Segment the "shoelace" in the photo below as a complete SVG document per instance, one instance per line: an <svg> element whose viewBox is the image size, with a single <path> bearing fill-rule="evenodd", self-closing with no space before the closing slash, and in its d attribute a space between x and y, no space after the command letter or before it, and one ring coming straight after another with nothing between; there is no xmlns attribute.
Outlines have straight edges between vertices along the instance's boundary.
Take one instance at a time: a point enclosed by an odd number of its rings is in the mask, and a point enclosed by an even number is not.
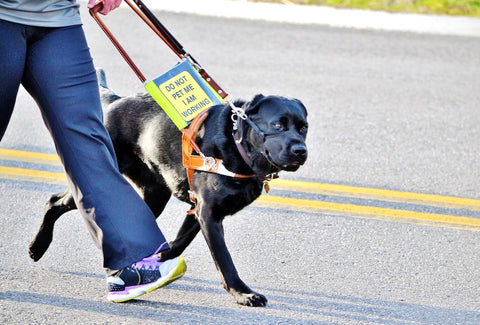
<svg viewBox="0 0 480 325"><path fill-rule="evenodd" d="M133 264L132 265L133 268L139 269L143 267L145 267L145 269L149 269L154 270L159 268L159 265L154 265L159 262L158 258L156 255L152 255L152 256L147 257Z"/></svg>

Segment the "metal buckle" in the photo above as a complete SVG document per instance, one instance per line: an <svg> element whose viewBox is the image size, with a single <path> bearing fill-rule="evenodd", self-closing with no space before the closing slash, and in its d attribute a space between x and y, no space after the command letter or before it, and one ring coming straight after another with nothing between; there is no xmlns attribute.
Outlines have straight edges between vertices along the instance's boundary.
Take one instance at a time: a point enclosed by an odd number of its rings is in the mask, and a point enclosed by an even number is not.
<svg viewBox="0 0 480 325"><path fill-rule="evenodd" d="M243 108L235 106L232 102L228 102L229 105L232 110L233 113L239 117L244 120L248 117L243 109Z"/></svg>
<svg viewBox="0 0 480 325"><path fill-rule="evenodd" d="M212 157L203 157L203 167L209 170L215 170L217 169L216 164L216 162L214 158Z"/></svg>

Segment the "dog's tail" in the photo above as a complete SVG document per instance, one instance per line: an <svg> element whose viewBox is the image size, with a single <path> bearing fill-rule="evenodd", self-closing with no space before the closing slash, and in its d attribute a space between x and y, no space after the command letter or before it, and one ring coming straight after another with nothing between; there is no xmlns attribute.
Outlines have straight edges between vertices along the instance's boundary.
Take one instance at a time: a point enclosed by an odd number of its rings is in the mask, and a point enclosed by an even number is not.
<svg viewBox="0 0 480 325"><path fill-rule="evenodd" d="M99 86L100 96L103 109L106 109L107 106L122 97L117 95L111 90L108 87L106 79L106 75L104 70L100 68L96 68L96 72Z"/></svg>

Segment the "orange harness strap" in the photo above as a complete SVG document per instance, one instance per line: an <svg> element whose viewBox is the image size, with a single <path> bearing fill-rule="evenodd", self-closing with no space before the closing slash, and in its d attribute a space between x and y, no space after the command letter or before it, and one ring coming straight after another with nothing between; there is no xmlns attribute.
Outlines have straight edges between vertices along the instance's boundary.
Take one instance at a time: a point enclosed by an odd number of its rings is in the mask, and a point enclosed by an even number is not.
<svg viewBox="0 0 480 325"><path fill-rule="evenodd" d="M193 119L189 126L182 130L182 148L183 164L186 169L190 188L189 193L191 202L195 205L192 209L186 213L191 214L195 213L196 207L196 198L194 197L192 179L195 170L209 172L237 178L251 178L257 175L246 175L236 174L227 170L224 166L221 159L210 157L206 157L195 142L196 136L201 125L205 120L207 118L209 109L208 110L203 111ZM194 156L193 151L197 152L199 154Z"/></svg>

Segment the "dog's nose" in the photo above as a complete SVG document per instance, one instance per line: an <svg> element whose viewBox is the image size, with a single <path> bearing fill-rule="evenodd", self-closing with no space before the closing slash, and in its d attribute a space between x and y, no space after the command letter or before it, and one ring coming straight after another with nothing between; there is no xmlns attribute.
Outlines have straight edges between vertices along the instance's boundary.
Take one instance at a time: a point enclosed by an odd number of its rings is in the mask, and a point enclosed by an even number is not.
<svg viewBox="0 0 480 325"><path fill-rule="evenodd" d="M294 144L293 146L292 144L291 151L292 153L297 156L302 156L306 154L307 150L306 146L303 144Z"/></svg>

